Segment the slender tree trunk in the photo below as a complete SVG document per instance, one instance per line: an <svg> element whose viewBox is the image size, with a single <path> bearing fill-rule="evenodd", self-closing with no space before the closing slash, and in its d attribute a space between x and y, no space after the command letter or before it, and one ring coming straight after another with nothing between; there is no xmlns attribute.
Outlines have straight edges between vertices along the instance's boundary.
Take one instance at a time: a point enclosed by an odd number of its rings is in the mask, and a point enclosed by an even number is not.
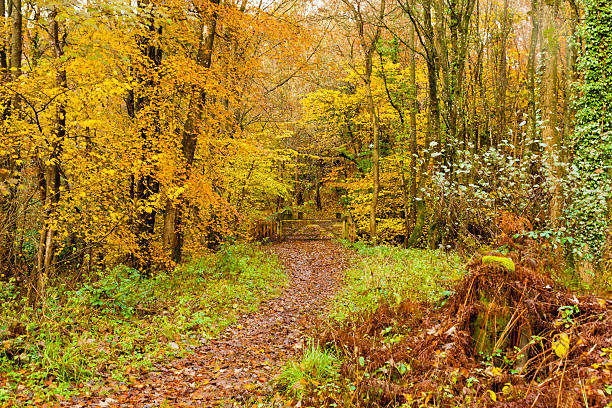
<svg viewBox="0 0 612 408"><path fill-rule="evenodd" d="M0 158L0 184L9 191L0 192L0 235L0 273L4 276L10 276L14 258L15 239L17 231L17 185L13 181L17 177L16 173L17 169L16 162L9 153ZM21 74L22 46L22 23L21 0L16 0L14 4L18 7L11 30L12 53L10 57L16 68L10 76L7 72L7 57L3 40L0 51L1 65L0 82L11 80L18 80ZM3 100L1 106L3 119L11 113L18 114L20 101L18 96ZM0 0L0 15L4 21L5 15L5 5L4 0Z"/></svg>
<svg viewBox="0 0 612 408"><path fill-rule="evenodd" d="M372 146L372 160L373 164L372 168L373 182L372 180L373 194L370 209L370 217L369 224L370 236L376 243L377 239L377 226L376 217L378 202L378 198L380 187L380 165L379 160L380 150L380 128L379 119L373 98L371 86L371 80L373 65L373 57L381 32L383 19L385 15L386 0L381 0L376 19L372 24L375 26L373 34L367 35L365 31L366 27L365 20L366 17L359 6L356 7L350 0L342 0L352 13L356 26L364 60L365 68L362 78L366 89L366 97L371 126L373 135Z"/></svg>
<svg viewBox="0 0 612 408"><path fill-rule="evenodd" d="M543 49L542 54L544 70L542 80L541 92L542 120L543 124L542 133L542 138L545 145L546 160L549 174L549 181L551 185L551 199L549 211L551 222L556 226L560 217L562 205L561 198L561 189L559 170L557 164L561 146L560 133L557 129L560 125L558 115L558 80L559 46L558 29L556 21L559 3L554 0L549 3L545 2L542 9L543 15Z"/></svg>
<svg viewBox="0 0 612 408"><path fill-rule="evenodd" d="M46 279L54 272L55 256L55 239L54 219L60 198L60 189L61 183L60 166L66 132L66 107L60 97L57 106L53 130L49 142L50 156L46 163L41 163L39 173L39 184L44 205L44 217L39 246L37 274L34 293L38 301L44 295L44 287ZM54 9L49 12L49 43L54 57L60 65L56 74L56 85L59 90L66 89L67 85L67 77L65 69L60 61L64 53L63 51L64 45L61 37L60 28L57 18L58 10Z"/></svg>
<svg viewBox="0 0 612 408"><path fill-rule="evenodd" d="M185 182L189 179L194 161L197 144L198 123L202 118L207 96L204 90L194 100L186 121L182 135L181 150L185 164L185 172L180 176ZM165 249L170 251L173 261L177 263L181 262L184 242L184 233L182 225L185 203L174 201L167 201L166 208L162 241ZM214 42L217 31L217 13L216 8L212 14L211 20L203 23L202 30L200 30L200 46L197 58L198 64L207 69L211 67ZM220 5L220 0L211 0L214 7ZM208 34L204 35L205 29Z"/></svg>
<svg viewBox="0 0 612 408"><path fill-rule="evenodd" d="M12 27L11 42L11 68L14 78L18 78L21 74L21 64L23 43L22 26L22 5L21 0L11 0L13 5Z"/></svg>
<svg viewBox="0 0 612 408"><path fill-rule="evenodd" d="M432 0L423 0L423 9L422 44L425 49L427 67L428 89L428 116L427 131L425 141L426 150L419 172L420 176L415 199L416 217L414 227L406 245L409 248L415 246L423 231L427 212L427 208L425 204L423 191L431 157L430 141L434 139L437 141L436 151L439 152L441 142L439 101L438 90L438 75L439 67L437 50L435 44L435 37L432 19Z"/></svg>
<svg viewBox="0 0 612 408"><path fill-rule="evenodd" d="M47 241L47 235L48 229L44 223L40 233L40 239L37 254L37 266L36 275L33 280L32 289L28 288L29 294L28 296L30 304L36 304L43 294L44 288L44 267L45 249ZM39 159L37 169L37 178L38 188L40 195L40 202L45 206L47 202L47 193L46 170L43 161ZM45 216L47 210L45 208Z"/></svg>
<svg viewBox="0 0 612 408"><path fill-rule="evenodd" d="M1 75L5 75L8 67L7 58L7 50L6 50L4 38L2 38L0 42L0 63ZM2 19L2 23L5 24L6 22L6 5L5 0L0 0L0 18Z"/></svg>
<svg viewBox="0 0 612 408"><path fill-rule="evenodd" d="M536 55L540 28L539 25L539 5L538 0L532 0L530 13L531 15L531 29L527 71L527 86L528 96L527 119L527 129L526 142L529 152L534 151L536 147L534 142L537 138L537 121L536 98Z"/></svg>
<svg viewBox="0 0 612 408"><path fill-rule="evenodd" d="M130 195L134 205L134 213L131 222L136 244L130 255L131 266L148 275L152 272L152 257L151 244L155 230L157 210L152 208L155 197L159 192L160 186L155 174L155 168L144 174L130 176ZM147 96L136 95L134 91L128 91L127 104L128 115L137 122L137 113L153 100L160 82L150 70L157 70L162 63L162 49L155 43L154 38L162 34L162 28L157 26L152 16L147 13L143 13L143 22L147 27L147 33L136 38L140 51L148 63L136 64L133 68L136 78L148 88ZM156 116L152 115L147 124L139 124L139 131L143 146L142 156L144 161L147 155L156 152L156 137L160 131ZM148 5L148 1L142 1L137 4L141 7Z"/></svg>
<svg viewBox="0 0 612 408"><path fill-rule="evenodd" d="M510 30L510 21L508 0L504 0L502 16L502 27L500 35L499 50L498 72L497 93L496 103L497 107L497 120L498 127L497 132L499 140L503 139L507 136L506 123L506 117L505 113L506 109L507 73L507 41Z"/></svg>
<svg viewBox="0 0 612 408"><path fill-rule="evenodd" d="M371 86L371 75L372 57L370 54L370 63L366 62L366 68L369 64L369 71L367 67L365 76L366 96L368 103L368 107L373 134L372 163L373 161L373 194L370 209L370 235L375 242L377 241L377 227L376 216L380 186L380 162L379 158L380 140L380 128L378 116L374 104Z"/></svg>
<svg viewBox="0 0 612 408"><path fill-rule="evenodd" d="M406 220L406 228L404 246L407 247L410 234L409 231L409 220L416 220L417 176L417 159L418 155L417 138L417 113L418 107L416 73L416 31L412 25L409 33L410 39L409 59L410 69L410 87L411 91L410 100L410 150L411 154L410 165L410 196L411 208L409 217Z"/></svg>
<svg viewBox="0 0 612 408"><path fill-rule="evenodd" d="M432 48L435 48L437 59L437 69L440 74L441 80L441 84L439 97L441 98L441 106L437 107L442 111L438 113L446 118L447 128L446 132L440 135L438 142L442 153L435 162L439 166L443 164L448 165L449 158L448 153L447 144L451 138L449 134L454 135L455 130L452 122L451 113L453 109L453 97L451 73L451 62L449 54L449 47L447 37L446 5L444 0L430 0L434 13L430 15L430 19L435 19L435 23L432 22Z"/></svg>

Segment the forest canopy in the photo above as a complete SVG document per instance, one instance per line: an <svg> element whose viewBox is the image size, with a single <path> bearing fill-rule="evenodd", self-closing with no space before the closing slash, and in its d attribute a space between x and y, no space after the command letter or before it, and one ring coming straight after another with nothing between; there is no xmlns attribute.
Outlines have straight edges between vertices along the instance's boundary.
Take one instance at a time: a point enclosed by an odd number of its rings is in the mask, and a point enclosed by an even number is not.
<svg viewBox="0 0 612 408"><path fill-rule="evenodd" d="M609 278L611 133L611 41L612 7L606 0L335 0L331 1L137 0L52 1L0 0L0 271L2 279L19 278L33 303L43 295L48 279L126 264L150 276L226 244L252 238L254 222L284 211L348 215L354 226L356 237L364 241L456 250L467 257L482 249L512 249L551 265L576 271L584 282L602 284Z"/></svg>

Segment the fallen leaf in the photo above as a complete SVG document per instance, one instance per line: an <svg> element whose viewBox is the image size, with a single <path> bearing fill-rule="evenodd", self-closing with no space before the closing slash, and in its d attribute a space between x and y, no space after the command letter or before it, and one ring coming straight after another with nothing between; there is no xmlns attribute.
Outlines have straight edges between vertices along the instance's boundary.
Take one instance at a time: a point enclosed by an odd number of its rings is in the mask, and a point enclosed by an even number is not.
<svg viewBox="0 0 612 408"><path fill-rule="evenodd" d="M559 358L565 358L569 351L570 341L568 333L562 333L555 336L552 343L552 349Z"/></svg>

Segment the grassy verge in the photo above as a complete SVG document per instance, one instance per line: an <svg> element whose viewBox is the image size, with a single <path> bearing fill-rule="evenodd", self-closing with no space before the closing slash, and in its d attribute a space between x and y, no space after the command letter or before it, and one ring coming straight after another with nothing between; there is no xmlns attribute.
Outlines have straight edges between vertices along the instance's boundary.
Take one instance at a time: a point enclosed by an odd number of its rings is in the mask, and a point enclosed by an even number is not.
<svg viewBox="0 0 612 408"><path fill-rule="evenodd" d="M344 243L356 251L357 255L353 259L353 264L345 273L345 281L343 287L334 299L328 315L331 325L348 324L365 313L374 312L382 303L394 308L406 299L418 301L436 302L446 295L450 294L449 290L465 273L463 262L459 256L439 251L416 249L405 250L394 247L379 246L371 247L358 243L351 245ZM300 361L288 363L277 379L276 384L279 394L276 398L302 401L302 406L352 406L356 384L341 376L340 366L349 362L344 360L343 352L330 344L318 344L313 339L312 345L306 349ZM390 338L390 343L404 335L393 327L388 327L382 335ZM354 368L355 371L366 371L368 362L361 357ZM376 374L387 375L387 372Z"/></svg>
<svg viewBox="0 0 612 408"><path fill-rule="evenodd" d="M285 395L293 399L300 399L308 388L315 385L320 391L338 388L334 382L338 380L340 375L339 369L341 361L338 357L337 353L332 350L326 349L312 342L305 350L301 360L298 362L290 361L284 368L282 372L276 380L277 388Z"/></svg>
<svg viewBox="0 0 612 408"><path fill-rule="evenodd" d="M345 286L335 299L330 315L335 321L342 321L360 312L372 312L383 302L395 307L405 299L434 302L447 293L456 281L465 274L463 262L458 255L436 250L410 249L405 250L396 247L378 246L370 247L358 242L352 246L360 256L355 257L354 264L346 273Z"/></svg>
<svg viewBox="0 0 612 408"><path fill-rule="evenodd" d="M287 279L276 258L254 245L229 246L219 253L182 267L171 274L161 274L149 279L142 278L138 271L122 266L106 272L75 290L60 285L48 288L44 313L27 307L14 283L0 282L0 406L29 405L39 406L46 402L64 398L78 392L109 391L136 380L132 374L138 370L150 368L156 361L183 355L193 350L198 343L216 335L235 320L239 314L255 310L263 299L278 294Z"/></svg>

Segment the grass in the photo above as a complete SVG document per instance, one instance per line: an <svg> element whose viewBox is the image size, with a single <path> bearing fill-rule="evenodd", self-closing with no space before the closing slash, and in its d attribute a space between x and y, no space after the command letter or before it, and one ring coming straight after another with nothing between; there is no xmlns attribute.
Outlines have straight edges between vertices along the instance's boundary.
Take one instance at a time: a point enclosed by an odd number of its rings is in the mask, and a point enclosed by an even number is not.
<svg viewBox="0 0 612 408"><path fill-rule="evenodd" d="M411 249L407 250L385 246L375 246L371 247L359 242L353 244L341 242L356 252L351 266L345 273L345 279L343 287L334 298L328 317L333 325L348 321L363 313L373 312L382 302L394 307L406 299L436 303L452 288L453 284L465 275L464 262L458 255L437 250ZM331 352L313 341L300 360L288 363L276 381L278 391L286 397L295 400L313 398L326 406L353 406L352 398L357 386L340 375L339 369L341 361L347 357L338 351ZM387 376L387 373L368 372L367 362L360 360L356 370L366 377ZM391 343L404 334L390 326L384 334ZM396 368L401 371L409 369L404 363L399 363Z"/></svg>
<svg viewBox="0 0 612 408"><path fill-rule="evenodd" d="M48 288L44 314L26 306L26 300L20 295L15 282L0 282L0 407L7 405L38 406L46 402L66 398L76 393L108 390L109 385L99 378L113 378L116 387L131 381L136 370L151 368L155 362L189 353L198 343L214 336L236 320L239 314L256 310L261 300L279 294L287 279L276 258L255 245L227 246L218 253L179 268L172 273L159 274L149 279L142 277L138 271L122 266L101 273L75 290L61 284Z"/></svg>
<svg viewBox="0 0 612 408"><path fill-rule="evenodd" d="M335 352L321 347L313 342L305 351L299 363L292 361L286 364L281 373L276 380L277 389L283 394L298 400L309 387L324 388L339 377L340 360Z"/></svg>
<svg viewBox="0 0 612 408"><path fill-rule="evenodd" d="M329 316L337 321L342 321L357 313L374 311L382 301L395 306L405 299L434 302L441 298L465 273L463 262L458 255L438 250L412 249L401 249L396 247L380 246L369 247L360 243L350 245L357 253L352 265L345 273L345 285L334 300Z"/></svg>

